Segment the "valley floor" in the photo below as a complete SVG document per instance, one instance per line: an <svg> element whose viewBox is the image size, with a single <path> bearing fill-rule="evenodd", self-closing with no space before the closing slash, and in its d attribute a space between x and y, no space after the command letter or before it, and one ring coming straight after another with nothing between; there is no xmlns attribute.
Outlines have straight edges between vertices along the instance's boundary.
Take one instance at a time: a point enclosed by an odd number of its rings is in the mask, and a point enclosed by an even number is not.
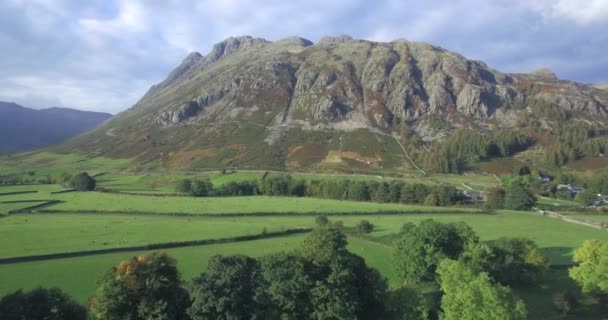
<svg viewBox="0 0 608 320"><path fill-rule="evenodd" d="M566 265L570 263L573 249L581 244L583 240L593 238L608 242L608 232L544 217L534 212L501 211L491 214L468 207L454 207L446 208L304 198L268 197L198 198L138 194L65 192L65 188L53 185L0 186L0 213L6 214L0 221L0 233L3 237L3 244L0 248L0 296L21 289L57 286L81 301L85 301L94 293L97 278L107 269L124 259L150 251L140 250L103 254L88 254L84 256L15 263L2 262L5 258L65 253L187 241L228 239L227 243L221 243L166 249L162 249L178 260L178 265L184 279L189 279L205 270L208 258L214 255L246 254L252 256L260 256L275 252L292 250L306 235L298 234L267 238L263 236L282 231L315 227L315 215L325 214L332 222L341 221L348 234L349 250L365 258L369 265L379 270L388 279L390 286L398 286L398 279L391 265L392 242L404 223L432 219L442 222L464 221L471 226L484 242L504 237L526 237L535 241L550 258L553 265ZM574 286L564 274L565 270L553 270L551 277L537 290L519 292L530 306L532 319L556 313L552 310L551 293ZM356 225L363 219L370 221L376 228L369 234L361 235L356 232ZM258 234L262 239L230 243L229 238ZM15 213L21 210L32 206L32 213ZM45 205L38 206L45 201L53 201ZM579 318L585 319L585 314L578 314Z"/></svg>

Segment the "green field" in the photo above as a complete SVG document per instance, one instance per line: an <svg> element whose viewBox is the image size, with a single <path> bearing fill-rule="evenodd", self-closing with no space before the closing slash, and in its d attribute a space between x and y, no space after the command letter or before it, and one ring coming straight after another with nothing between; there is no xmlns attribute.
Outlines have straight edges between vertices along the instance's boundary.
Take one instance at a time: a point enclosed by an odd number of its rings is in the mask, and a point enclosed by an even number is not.
<svg viewBox="0 0 608 320"><path fill-rule="evenodd" d="M120 247L164 242L224 238L235 236L261 233L265 229L270 232L293 228L314 227L314 218L309 216L229 217L189 217L89 214L40 214L38 215L16 215L7 217L0 221L0 229L5 245L0 250L0 257L16 256ZM550 257L553 263L569 263L572 249L581 244L583 240L591 238L608 241L608 232L547 218L531 213L506 212L490 215L472 214L423 214L401 215L330 216L330 220L343 222L346 228L354 228L360 220L365 219L376 225L369 237L382 241L398 231L404 222L417 222L430 218L442 222L454 222L463 221L470 225L484 241L490 241L502 237L527 237L537 242Z"/></svg>
<svg viewBox="0 0 608 320"><path fill-rule="evenodd" d="M0 203L0 214L6 214L14 210L20 210L43 203L44 202L38 201L30 201L26 202L8 203Z"/></svg>
<svg viewBox="0 0 608 320"><path fill-rule="evenodd" d="M55 286L61 288L78 300L83 302L94 293L97 279L105 270L125 259L137 255L145 254L149 252L135 252L98 255L85 257L3 265L0 265L0 296L21 288L30 289L38 286L51 287ZM179 269L184 279L189 279L203 271L206 267L208 258L214 255L246 254L250 256L259 256L292 249L304 236L292 236L272 239L193 247L163 250L178 260Z"/></svg>
<svg viewBox="0 0 608 320"><path fill-rule="evenodd" d="M534 240L549 257L552 264L567 264L571 262L572 251L588 238L608 241L608 232L545 217L533 212L501 211L494 214L483 214L472 208L448 208L302 198L256 196L252 197L202 198L174 196L150 196L95 192L50 193L66 189L55 185L0 186L0 192L38 191L34 193L0 196L0 201L34 200L58 200L62 202L43 209L57 210L57 213L23 214L8 215L0 219L0 233L3 245L0 249L0 258L112 248L170 242L224 238L315 226L315 216L297 213L323 213L332 221L341 221L349 235L349 250L365 258L369 265L379 270L394 288L399 283L391 264L391 243L405 221L417 223L424 219L434 219L443 223L464 221L471 226L484 242L504 237L525 237ZM106 269L131 256L148 252L129 252L0 265L0 296L21 288L28 289L38 286L58 286L82 302L93 294L97 278ZM258 256L294 249L306 235L295 235L260 240L188 247L163 250L177 259L180 271L185 281L205 270L208 257L218 254L243 254ZM530 319L537 319L552 312L551 293L568 288L576 289L571 280L564 276L564 271L553 271L539 288L516 290L530 306ZM129 176L115 178L111 175L105 175L105 184L117 187L124 183L125 189L149 192L163 192L162 188L150 189L159 180L153 176ZM357 225L363 218L375 225L374 231L364 237L352 235ZM242 176L213 173L211 177L215 184L221 184ZM30 205L36 202L21 203L0 203L0 213ZM608 216L592 215L579 215L585 218L608 222ZM555 199L540 199L544 204L551 205ZM569 202L557 200L556 206L570 205ZM446 210L456 210L469 213L446 213ZM579 313L580 319L595 319ZM246 214L243 216L220 216L226 214ZM166 179L176 179L176 175Z"/></svg>
<svg viewBox="0 0 608 320"><path fill-rule="evenodd" d="M242 197L204 197L200 198L176 196L163 197L95 192L70 192L58 194L43 193L8 195L0 197L4 200L58 200L62 202L45 209L56 211L77 212L118 212L184 214L241 214L258 213L348 213L357 212L364 213L387 212L444 212L448 210L453 210L473 212L477 210L466 208L450 209L434 207L394 204L331 200L325 199L258 196ZM7 191L12 189L6 186Z"/></svg>

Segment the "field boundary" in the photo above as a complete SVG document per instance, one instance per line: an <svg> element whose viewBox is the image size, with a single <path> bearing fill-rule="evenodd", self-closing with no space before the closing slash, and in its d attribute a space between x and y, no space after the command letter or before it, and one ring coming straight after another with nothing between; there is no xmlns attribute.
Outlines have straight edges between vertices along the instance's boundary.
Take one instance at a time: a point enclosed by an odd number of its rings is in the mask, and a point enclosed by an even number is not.
<svg viewBox="0 0 608 320"><path fill-rule="evenodd" d="M38 204L31 206L19 209L9 211L8 213L10 214L29 213L31 214L34 210L58 204L64 202L60 200L39 200L25 201L25 200L21 202L38 202Z"/></svg>
<svg viewBox="0 0 608 320"><path fill-rule="evenodd" d="M33 190L31 191L18 191L10 192L0 193L0 196L16 195L23 194L29 194L36 193L39 191Z"/></svg>
<svg viewBox="0 0 608 320"><path fill-rule="evenodd" d="M256 217L279 216L317 216L321 215L330 216L362 216L385 215L407 215L430 214L441 214L458 215L463 214L484 215L493 214L488 212L480 211L452 210L432 211L421 210L403 211L395 211L391 210L385 211L365 211L361 212L357 211L349 212L315 212L317 211L303 212L286 211L276 212L253 212L249 213L243 212L217 213L192 213L176 212L172 213L168 212L127 211L72 210L66 210L48 209L32 211L31 209L23 209L19 212L46 214L60 213L73 214L108 214L131 215L166 216L201 217Z"/></svg>
<svg viewBox="0 0 608 320"><path fill-rule="evenodd" d="M119 247L103 249L88 250L48 254L24 256L18 257L0 258L0 265L60 259L80 257L98 255L123 252L144 251L176 248L207 245L249 241L280 237L290 235L307 233L313 230L310 228L298 228L296 229L288 229L283 231L269 232L265 232L258 234L240 236L225 238L217 238L198 240L181 241L173 242L157 243L135 246Z"/></svg>

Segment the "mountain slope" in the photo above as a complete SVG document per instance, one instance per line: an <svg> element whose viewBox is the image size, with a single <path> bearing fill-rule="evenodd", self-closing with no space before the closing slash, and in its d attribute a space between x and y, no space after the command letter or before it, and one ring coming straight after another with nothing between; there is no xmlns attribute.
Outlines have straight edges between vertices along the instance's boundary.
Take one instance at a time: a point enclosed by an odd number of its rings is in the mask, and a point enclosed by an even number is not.
<svg viewBox="0 0 608 320"><path fill-rule="evenodd" d="M161 83L152 87L131 109L118 115L96 130L60 147L58 151L98 151L109 157L134 157L143 162L156 161L158 166L184 168L235 166L257 168L295 169L328 166L399 168L412 165L406 150L414 146L401 147L396 139L411 135L419 139L415 146L421 150L442 141L456 129L465 128L482 131L518 128L531 117L538 121L539 129L551 130L555 123L548 117L536 119L535 113L551 114L543 109L556 108L572 115L571 121L581 121L600 126L608 114L608 92L570 81L558 80L551 71L541 70L528 74L507 74L492 69L482 62L469 60L460 55L429 44L398 40L386 43L358 40L345 36L323 38L316 45L305 39L294 37L274 42L250 37L230 38L215 45L209 54L192 53Z"/></svg>
<svg viewBox="0 0 608 320"><path fill-rule="evenodd" d="M92 129L112 116L106 113L88 112L64 108L51 108L39 110L26 108L14 103L0 102L0 153L8 153L39 148L58 143L84 132Z"/></svg>

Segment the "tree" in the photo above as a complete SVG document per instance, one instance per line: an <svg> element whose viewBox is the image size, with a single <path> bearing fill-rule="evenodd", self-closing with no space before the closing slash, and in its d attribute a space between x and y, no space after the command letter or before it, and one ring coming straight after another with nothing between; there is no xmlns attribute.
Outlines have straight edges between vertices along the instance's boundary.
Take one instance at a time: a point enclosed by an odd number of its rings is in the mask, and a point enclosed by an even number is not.
<svg viewBox="0 0 608 320"><path fill-rule="evenodd" d="M394 267L402 281L406 284L416 284L427 281L433 281L435 278L435 270L439 261L445 258L457 259L465 250L465 249L478 241L477 237L470 227L463 223L455 224L442 224L429 219L421 221L418 226L409 229L408 233L402 233L400 238L395 244L392 258Z"/></svg>
<svg viewBox="0 0 608 320"><path fill-rule="evenodd" d="M176 320L187 319L185 311L189 304L188 293L180 286L181 280L176 267L176 260L163 253L156 252L147 255L130 258L107 270L99 281L95 296L90 300L92 317L101 320L110 320L129 319L138 320L151 319Z"/></svg>
<svg viewBox="0 0 608 320"><path fill-rule="evenodd" d="M536 282L548 269L549 262L547 257L542 253L540 249L532 240L521 238L499 238L490 245L482 244L478 244L470 247L459 259L475 270L481 272L486 272L494 280L504 285L514 286L523 285L528 285Z"/></svg>
<svg viewBox="0 0 608 320"><path fill-rule="evenodd" d="M241 255L232 256L215 256L210 258L207 271L191 281L189 288L192 304L187 312L192 320L205 320L216 319L220 320L239 319L265 319L269 310L269 303L263 291L262 277L259 263L255 259Z"/></svg>
<svg viewBox="0 0 608 320"><path fill-rule="evenodd" d="M581 286L583 293L604 296L608 295L608 244L595 240L587 240L583 242L582 246L575 251L573 259L576 265L569 270L570 277Z"/></svg>
<svg viewBox="0 0 608 320"><path fill-rule="evenodd" d="M349 184L348 192L347 192L349 201L350 200L361 201L366 201L370 199L370 197L368 189L364 181L354 181Z"/></svg>
<svg viewBox="0 0 608 320"><path fill-rule="evenodd" d="M190 193L192 196L199 197L209 196L212 192L213 190L213 186L211 182L207 177L206 179L193 181L192 184Z"/></svg>
<svg viewBox="0 0 608 320"><path fill-rule="evenodd" d="M403 320L415 319L420 320L425 320L429 319L429 306L424 296L418 291L411 288L403 287L391 290L387 293L386 304L386 319Z"/></svg>
<svg viewBox="0 0 608 320"><path fill-rule="evenodd" d="M476 273L463 263L445 258L439 265L437 271L439 278L439 282L443 295L441 300L442 320L466 320L489 319L514 320L526 319L527 313L525 305L522 300L514 297L509 288L492 282L487 273Z"/></svg>
<svg viewBox="0 0 608 320"><path fill-rule="evenodd" d="M309 273L310 267L309 262L302 257L294 254L279 253L262 258L261 263L262 274L273 309L272 314L278 318L283 319L308 319L314 308L311 299L311 290L314 285L313 279Z"/></svg>
<svg viewBox="0 0 608 320"><path fill-rule="evenodd" d="M494 187L486 189L486 200L484 206L489 209L500 209L504 208L505 203L506 193L504 189L500 187Z"/></svg>
<svg viewBox="0 0 608 320"><path fill-rule="evenodd" d="M505 204L505 208L515 210L530 210L536 203L536 198L532 192L518 181L513 181L506 191Z"/></svg>
<svg viewBox="0 0 608 320"><path fill-rule="evenodd" d="M364 234L370 233L373 231L374 227L374 225L367 220L361 220L357 226L359 233Z"/></svg>
<svg viewBox="0 0 608 320"><path fill-rule="evenodd" d="M96 182L94 178L90 176L86 172L82 172L75 175L71 178L70 183L71 187L77 190L78 191L90 191L94 190L96 186Z"/></svg>
<svg viewBox="0 0 608 320"><path fill-rule="evenodd" d="M347 243L344 234L337 228L331 226L313 230L300 245L296 252L310 263L309 274L314 284L310 291L311 301L314 309L309 318L321 320L338 319L381 319L384 310L382 301L387 287L386 280L375 270L368 267L362 258L347 251L346 247Z"/></svg>
<svg viewBox="0 0 608 320"><path fill-rule="evenodd" d="M177 182L175 189L176 192L184 194L188 194L191 193L192 187L192 181L189 179L182 179Z"/></svg>
<svg viewBox="0 0 608 320"><path fill-rule="evenodd" d="M25 293L20 290L5 296L0 301L0 319L5 320L86 320L87 316L86 309L73 300L67 295L57 288L46 289L42 288L38 288Z"/></svg>

